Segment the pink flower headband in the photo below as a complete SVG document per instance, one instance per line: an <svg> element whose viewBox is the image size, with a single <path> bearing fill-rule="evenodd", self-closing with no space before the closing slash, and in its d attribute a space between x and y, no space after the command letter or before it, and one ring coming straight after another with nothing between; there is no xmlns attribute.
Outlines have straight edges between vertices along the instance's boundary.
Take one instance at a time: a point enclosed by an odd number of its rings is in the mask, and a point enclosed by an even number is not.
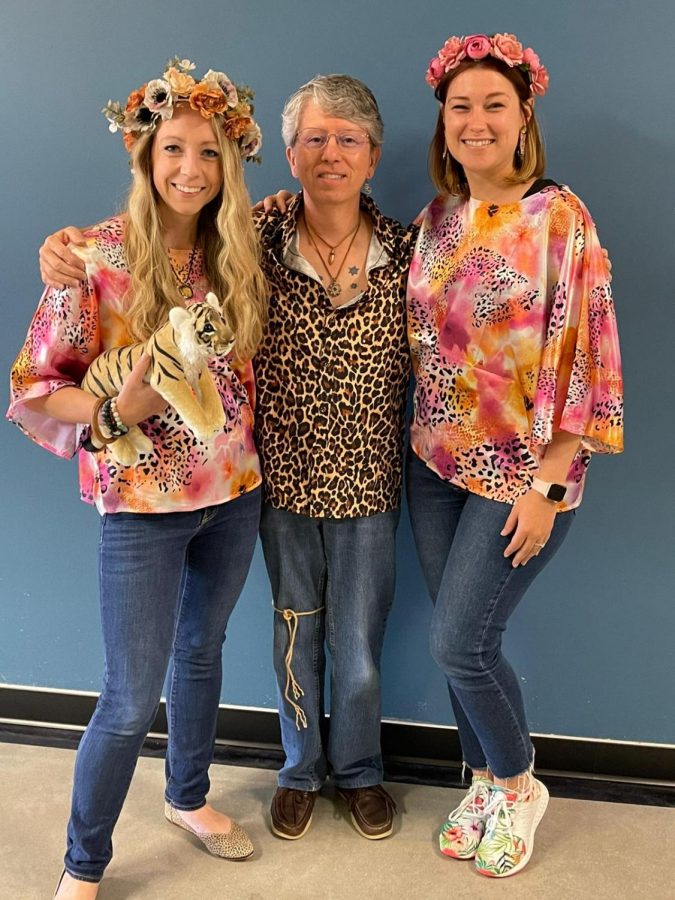
<svg viewBox="0 0 675 900"><path fill-rule="evenodd" d="M522 45L513 34L498 33L491 36L478 34L467 37L450 36L436 56L430 61L425 80L435 90L447 73L456 68L465 59L476 61L492 56L500 60L510 67L517 67L524 73L530 85L531 93L541 96L545 94L549 85L549 75L547 69L541 64L538 56L531 48L523 49Z"/></svg>
<svg viewBox="0 0 675 900"><path fill-rule="evenodd" d="M253 91L246 86L235 86L223 72L209 70L198 82L189 74L196 66L188 60L175 57L170 60L162 77L144 84L130 94L125 107L116 101L109 100L102 112L108 120L110 132L122 131L125 147L129 152L142 132L153 131L161 121L172 118L176 102L186 102L208 120L217 114L222 120L222 128L227 138L237 143L242 160L260 162L258 155L262 142L261 130L253 118Z"/></svg>

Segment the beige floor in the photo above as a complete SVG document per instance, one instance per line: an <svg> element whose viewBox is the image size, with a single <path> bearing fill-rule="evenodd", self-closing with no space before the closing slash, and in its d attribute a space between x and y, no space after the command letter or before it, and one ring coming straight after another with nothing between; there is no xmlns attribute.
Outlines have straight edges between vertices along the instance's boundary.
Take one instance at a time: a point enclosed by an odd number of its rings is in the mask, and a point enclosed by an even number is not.
<svg viewBox="0 0 675 900"><path fill-rule="evenodd" d="M115 835L115 856L99 893L100 900L139 898L170 900L316 900L408 900L454 900L492 898L539 900L606 900L668 900L675 897L675 809L553 799L537 834L536 856L524 873L496 882L475 874L470 863L441 858L435 843L436 827L460 794L445 789L394 784L389 787L403 815L392 839L368 843L353 830L342 809L328 798L320 797L310 832L300 842L279 841L268 830L266 812L275 781L274 772L225 766L212 766L212 802L238 818L252 836L258 852L246 863L230 863L210 857L192 837L164 821L162 814L163 767L160 760L142 758ZM74 752L0 743L0 899L5 900L48 900L58 879Z"/></svg>

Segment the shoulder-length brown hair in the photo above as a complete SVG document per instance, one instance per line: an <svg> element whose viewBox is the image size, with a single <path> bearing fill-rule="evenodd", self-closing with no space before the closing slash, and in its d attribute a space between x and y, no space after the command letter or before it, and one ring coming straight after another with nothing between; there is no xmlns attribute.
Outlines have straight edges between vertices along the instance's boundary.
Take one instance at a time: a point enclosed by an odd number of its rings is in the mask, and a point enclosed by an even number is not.
<svg viewBox="0 0 675 900"><path fill-rule="evenodd" d="M525 183L533 178L542 178L546 164L543 138L531 103L532 95L526 75L516 67L510 67L502 61L493 57L487 57L479 61L463 60L457 67L446 74L435 90L435 95L441 105L439 111L434 135L429 148L429 174L440 194L469 196L469 187L463 168L447 150L444 125L444 106L449 86L458 75L472 67L491 69L506 77L513 86L519 99L522 111L528 119L526 139L522 157L517 147L514 153L514 174L508 179L511 184Z"/></svg>

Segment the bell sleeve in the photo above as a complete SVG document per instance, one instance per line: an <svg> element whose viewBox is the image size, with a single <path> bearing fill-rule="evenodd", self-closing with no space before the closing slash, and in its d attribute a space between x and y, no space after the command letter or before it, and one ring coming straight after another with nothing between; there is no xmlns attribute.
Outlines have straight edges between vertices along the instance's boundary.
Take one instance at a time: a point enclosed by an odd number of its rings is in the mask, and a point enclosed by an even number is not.
<svg viewBox="0 0 675 900"><path fill-rule="evenodd" d="M88 278L77 287L60 290L46 288L30 327L25 341L11 371L11 397L7 417L36 443L63 458L72 457L88 434L88 426L61 422L47 415L29 408L26 401L46 396L66 386L78 387L89 365L101 350L98 302Z"/></svg>
<svg viewBox="0 0 675 900"><path fill-rule="evenodd" d="M623 448L623 397L620 355L616 320L607 267L592 219L583 204L571 192L563 192L558 198L551 211L548 240L548 322L534 400L532 437L535 444L548 444L557 430L580 435L585 450L606 453L619 453Z"/></svg>

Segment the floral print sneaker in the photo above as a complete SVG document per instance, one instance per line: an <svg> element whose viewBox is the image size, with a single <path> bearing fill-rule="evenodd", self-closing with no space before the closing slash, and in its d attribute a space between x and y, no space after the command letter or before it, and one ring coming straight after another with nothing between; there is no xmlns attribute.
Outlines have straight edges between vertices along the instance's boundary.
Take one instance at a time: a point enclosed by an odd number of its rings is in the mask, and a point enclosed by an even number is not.
<svg viewBox="0 0 675 900"><path fill-rule="evenodd" d="M469 859L474 857L484 833L485 811L490 799L490 790L493 784L489 779L475 776L468 791L457 808L450 813L440 832L439 839L440 850L445 855L459 859Z"/></svg>
<svg viewBox="0 0 675 900"><path fill-rule="evenodd" d="M498 786L493 786L489 803L486 808L485 833L476 853L475 864L477 870L480 874L490 877L505 877L515 874L524 868L530 860L534 845L534 835L547 807L549 795L545 786L536 779L532 779L532 790L535 798L526 801L517 793Z"/></svg>

